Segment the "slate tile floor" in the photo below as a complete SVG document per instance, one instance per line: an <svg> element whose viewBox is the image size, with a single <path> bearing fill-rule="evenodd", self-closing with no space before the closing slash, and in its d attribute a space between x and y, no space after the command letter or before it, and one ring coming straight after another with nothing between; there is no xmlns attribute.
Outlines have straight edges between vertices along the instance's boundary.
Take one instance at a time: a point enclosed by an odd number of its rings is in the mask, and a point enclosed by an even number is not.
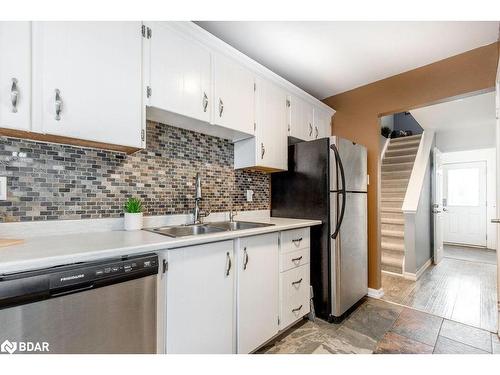
<svg viewBox="0 0 500 375"><path fill-rule="evenodd" d="M384 291L383 300L407 306L435 315L494 332L497 326L497 302L496 255L495 251L452 246L445 246L445 256L439 264L430 266L416 282L382 272L382 287Z"/></svg>
<svg viewBox="0 0 500 375"><path fill-rule="evenodd" d="M279 354L347 354L351 353L366 354L372 353L389 354L395 353L414 354L449 353L477 354L500 353L500 341L497 335L481 329L452 321L416 310L381 300L368 298L341 324L330 324L319 319L313 322L305 320L289 330L272 342L259 350L258 353Z"/></svg>

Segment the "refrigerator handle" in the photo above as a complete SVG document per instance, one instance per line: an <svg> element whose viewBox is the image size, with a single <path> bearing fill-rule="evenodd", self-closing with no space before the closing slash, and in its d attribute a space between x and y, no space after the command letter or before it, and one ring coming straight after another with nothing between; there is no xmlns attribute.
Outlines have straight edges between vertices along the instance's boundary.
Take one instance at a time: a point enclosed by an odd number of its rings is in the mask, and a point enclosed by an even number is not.
<svg viewBox="0 0 500 375"><path fill-rule="evenodd" d="M334 232L331 236L332 239L336 239L340 230L344 218L346 203L346 190L345 175L343 165L337 148L335 144L333 144L329 147L334 151L335 157L335 161L337 166L340 171L341 178L342 184L342 188L338 194L342 195L342 205L340 215L337 221L337 224Z"/></svg>

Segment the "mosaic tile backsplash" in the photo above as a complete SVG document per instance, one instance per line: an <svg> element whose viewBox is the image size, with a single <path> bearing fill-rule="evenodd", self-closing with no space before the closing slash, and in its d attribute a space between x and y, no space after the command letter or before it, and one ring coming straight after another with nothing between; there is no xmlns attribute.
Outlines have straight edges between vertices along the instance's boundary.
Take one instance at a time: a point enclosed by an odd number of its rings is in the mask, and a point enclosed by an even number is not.
<svg viewBox="0 0 500 375"><path fill-rule="evenodd" d="M203 209L209 209L213 212L227 211L232 207L237 210L270 209L270 176L260 172L233 170L233 145L230 141L148 121L147 128L147 149L131 155L127 155L115 152L0 137L0 176L8 176L8 200L0 202L0 222L119 217L123 215L123 204L128 197L137 196L143 200L146 215L158 215L191 213L193 205L195 176L198 171L202 174ZM253 202L246 202L246 188L254 191ZM12 156L16 153L26 153L26 157Z"/></svg>

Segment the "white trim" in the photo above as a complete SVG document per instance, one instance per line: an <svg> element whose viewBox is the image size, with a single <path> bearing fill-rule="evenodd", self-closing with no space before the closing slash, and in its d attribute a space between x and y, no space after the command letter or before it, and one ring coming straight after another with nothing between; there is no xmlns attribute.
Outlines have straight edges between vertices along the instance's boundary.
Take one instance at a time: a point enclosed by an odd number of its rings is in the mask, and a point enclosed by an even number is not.
<svg viewBox="0 0 500 375"><path fill-rule="evenodd" d="M391 138L387 138L384 144L384 145L381 155L380 160L383 160L384 157L387 149L390 143Z"/></svg>
<svg viewBox="0 0 500 375"><path fill-rule="evenodd" d="M434 131L426 130L422 134L418 149L413 166L404 200L402 207L402 211L405 213L416 213L417 211L423 185L425 179L427 166L429 163L434 140Z"/></svg>
<svg viewBox="0 0 500 375"><path fill-rule="evenodd" d="M368 288L368 297L374 298L376 299L380 299L383 297L384 293L383 288L377 289Z"/></svg>
<svg viewBox="0 0 500 375"><path fill-rule="evenodd" d="M417 281L431 264L432 264L432 259L430 258L424 264L416 273L404 272L403 274L403 278L408 280Z"/></svg>

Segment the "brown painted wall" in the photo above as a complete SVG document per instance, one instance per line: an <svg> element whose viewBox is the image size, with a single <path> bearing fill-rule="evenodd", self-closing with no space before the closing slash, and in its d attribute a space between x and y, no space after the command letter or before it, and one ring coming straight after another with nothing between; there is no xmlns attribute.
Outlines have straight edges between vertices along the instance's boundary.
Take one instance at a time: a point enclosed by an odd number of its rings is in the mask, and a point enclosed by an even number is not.
<svg viewBox="0 0 500 375"><path fill-rule="evenodd" d="M380 129L379 120L380 116L423 106L445 100L452 97L465 95L475 92L494 89L499 50L499 43L493 43L440 61L327 98L324 102L336 110L332 126L333 134L348 138L365 145L368 150L368 169L370 176L370 185L368 189L369 272L369 287L376 289L381 288L380 271L380 259L378 199L380 181L379 174L379 137Z"/></svg>

